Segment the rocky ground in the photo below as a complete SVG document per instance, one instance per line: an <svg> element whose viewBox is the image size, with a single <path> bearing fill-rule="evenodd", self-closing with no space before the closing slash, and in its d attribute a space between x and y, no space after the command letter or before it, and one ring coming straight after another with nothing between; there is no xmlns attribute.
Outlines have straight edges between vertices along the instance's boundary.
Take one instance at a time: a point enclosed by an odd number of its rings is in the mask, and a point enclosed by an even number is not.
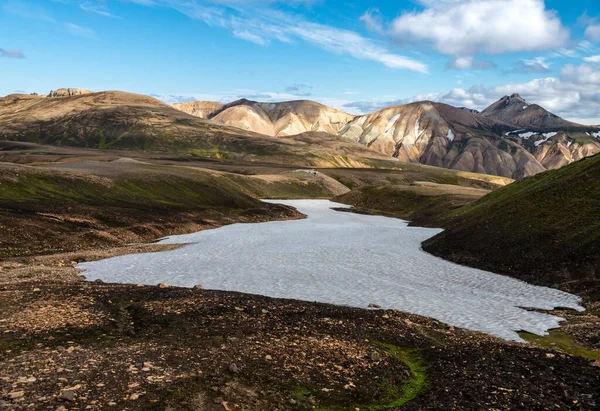
<svg viewBox="0 0 600 411"><path fill-rule="evenodd" d="M119 182L120 191L92 190L89 184L48 171L22 185L23 171L6 166L0 222L4 229L0 242L15 244L0 261L0 409L97 409L216 410L298 410L471 409L562 409L591 410L600 406L600 312L598 305L589 304L587 313L561 312L569 321L545 339L523 334L530 344L509 343L483 334L453 328L434 320L373 307L358 309L209 290L176 288L166 285L123 285L86 282L75 267L77 263L130 253L157 251L176 246L151 245L123 245L138 239L145 241L168 234L212 228L235 222L252 222L303 217L292 209L270 206L262 209L237 191L254 187L230 176L227 185L213 173L194 183L211 184L212 190L192 190L177 200L206 205L205 209L187 208L177 215L152 204L171 195L163 190L181 181L183 171L168 169L169 180L155 180L150 188L132 191L131 181L148 181L148 171ZM361 186L383 181L405 182L424 181L488 188L491 183L458 173L440 174L435 170L415 168L403 170L328 170L329 175L349 186ZM62 161L59 168L76 161L67 151L50 155L39 152L28 155L6 154L5 161L34 164ZM107 179L124 165L95 158L94 174ZM233 198L238 206L217 212L211 195L215 187L224 188L218 199ZM215 168L239 169L254 175L258 169L236 164L214 163ZM73 239L89 232L111 240L85 243ZM298 187L269 186L276 193L297 193ZM72 181L78 182L74 189L65 194ZM80 159L69 170L82 168ZM136 199L121 204L121 197ZM95 221L72 220L75 216Z"/></svg>
<svg viewBox="0 0 600 411"><path fill-rule="evenodd" d="M216 291L177 288L166 285L120 285L85 282L78 274L75 263L127 253L160 250L164 246L149 245L4 260L0 266L0 407L15 409L307 410L349 410L416 409L593 409L600 404L600 361L568 354L560 346L510 343L478 333L453 328L436 321L395 311L358 309Z"/></svg>

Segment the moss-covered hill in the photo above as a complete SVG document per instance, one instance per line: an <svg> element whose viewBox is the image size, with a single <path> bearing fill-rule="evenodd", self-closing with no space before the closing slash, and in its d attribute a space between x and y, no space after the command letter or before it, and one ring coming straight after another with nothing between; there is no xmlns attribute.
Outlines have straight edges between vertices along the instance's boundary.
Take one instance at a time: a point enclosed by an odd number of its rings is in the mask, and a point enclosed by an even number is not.
<svg viewBox="0 0 600 411"><path fill-rule="evenodd" d="M558 170L546 172L509 185L491 193L481 199L446 216L443 223L447 230L422 244L426 251L461 263L510 275L537 284L553 286L595 299L600 298L600 154L572 164Z"/></svg>

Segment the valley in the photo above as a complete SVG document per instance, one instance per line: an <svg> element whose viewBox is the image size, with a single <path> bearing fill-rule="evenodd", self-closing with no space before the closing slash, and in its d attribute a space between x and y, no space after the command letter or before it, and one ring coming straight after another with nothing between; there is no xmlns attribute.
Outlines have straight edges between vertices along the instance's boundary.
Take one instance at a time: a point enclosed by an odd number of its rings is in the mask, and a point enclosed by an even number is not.
<svg viewBox="0 0 600 411"><path fill-rule="evenodd" d="M276 106L278 119L260 117L270 129L261 133L218 122L215 113L247 106L248 102L233 105L187 104L187 114L149 97L120 92L93 93L69 88L50 97L17 95L0 98L0 378L0 405L10 408L247 410L505 409L592 409L600 402L600 361L597 269L597 203L595 137L569 129L548 137L503 125L497 120L435 103L415 103L352 119L308 104ZM447 166L439 134L457 151L457 143L489 145L533 143L519 148L498 173L482 174L491 162L480 168ZM306 130L313 118L285 128L288 110L308 110L325 127ZM560 151L568 160L537 168L535 150ZM419 122L418 141L398 149L398 143L412 133ZM393 127L372 141L370 132L384 124ZM317 211L304 208L306 199L329 206ZM427 161L417 153L421 148L432 154ZM206 282L188 274L201 271ZM270 110L266 105L253 105L252 110ZM251 275L271 274L260 282ZM188 273L177 264L187 260ZM101 276L93 272L108 263ZM526 160L516 169L518 155ZM578 149L586 159L576 161Z"/></svg>

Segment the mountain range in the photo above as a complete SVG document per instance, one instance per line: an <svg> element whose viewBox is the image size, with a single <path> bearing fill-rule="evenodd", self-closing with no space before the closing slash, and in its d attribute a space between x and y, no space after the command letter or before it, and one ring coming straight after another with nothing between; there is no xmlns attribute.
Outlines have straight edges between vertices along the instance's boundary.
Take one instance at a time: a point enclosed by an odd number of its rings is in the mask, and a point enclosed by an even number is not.
<svg viewBox="0 0 600 411"><path fill-rule="evenodd" d="M398 161L519 179L550 169L555 169L600 152L600 127L585 126L566 121L535 104L531 104L516 94L504 97L481 112L430 101L425 101L389 107L372 113L356 116L316 102L304 100L275 103L263 103L242 99L228 104L200 101L169 105L148 96L117 91L94 92L71 88L54 90L46 96L15 94L0 98L0 139L103 149L109 148L186 153L202 157L227 158L320 167L354 167L372 166L373 161Z"/></svg>
<svg viewBox="0 0 600 411"><path fill-rule="evenodd" d="M529 103L516 93L502 98L481 112L463 107L457 108L445 104L427 101L388 107L369 114L354 116L312 101L299 101L276 103L261 103L244 99L224 105L211 102L174 103L173 107L205 119L259 133L281 137L312 131L321 131L360 143L376 151L405 162L417 163L465 171L489 174L519 179L550 169L555 169L580 159L600 152L600 128L572 123L553 114L538 105Z"/></svg>

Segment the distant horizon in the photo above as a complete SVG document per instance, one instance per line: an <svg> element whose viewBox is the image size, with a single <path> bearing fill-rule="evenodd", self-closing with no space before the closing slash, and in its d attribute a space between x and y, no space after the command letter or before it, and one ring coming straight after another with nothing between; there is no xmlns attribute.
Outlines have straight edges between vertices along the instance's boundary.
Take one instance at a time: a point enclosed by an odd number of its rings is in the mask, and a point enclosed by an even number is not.
<svg viewBox="0 0 600 411"><path fill-rule="evenodd" d="M418 102L431 101L446 104L458 108L474 109L480 111L486 108L503 97L519 93L512 93L501 96L484 107L480 108L463 106L458 106L440 101L426 99L422 100L417 100L388 105L372 111L364 112L355 112L319 101L308 97L300 97L287 100L283 99L279 100L270 99L268 100L254 99L243 97L232 100L215 100L199 99L195 98L193 94L161 95L150 93L134 93L148 96L156 99L166 104L175 104L199 101L212 102L225 104L244 99L260 103L279 103L293 101L313 101L345 112L351 115L359 116L371 113L387 107L398 105L403 105ZM126 90L109 89L103 90L93 90L83 87L57 87L44 92L18 93L10 93L0 97L5 97L11 94L25 94L30 95L35 93L41 96L46 96L52 91L60 89L80 89L95 92L117 91L133 93L133 92ZM600 126L600 114L598 119L582 119L563 117L566 120L579 124L589 126ZM525 99L532 104L537 104L545 108L541 104Z"/></svg>
<svg viewBox="0 0 600 411"><path fill-rule="evenodd" d="M393 3L380 0L359 0L348 4L339 0L108 0L4 0L0 6L0 95L53 89L57 85L76 85L92 90L121 90L160 97L166 103L191 99L223 102L246 98L265 102L310 99L338 109L359 114L413 101L430 100L480 110L505 95L516 93L563 118L587 124L600 124L600 19L600 3L596 0L579 0L574 4L566 0L402 0Z"/></svg>

